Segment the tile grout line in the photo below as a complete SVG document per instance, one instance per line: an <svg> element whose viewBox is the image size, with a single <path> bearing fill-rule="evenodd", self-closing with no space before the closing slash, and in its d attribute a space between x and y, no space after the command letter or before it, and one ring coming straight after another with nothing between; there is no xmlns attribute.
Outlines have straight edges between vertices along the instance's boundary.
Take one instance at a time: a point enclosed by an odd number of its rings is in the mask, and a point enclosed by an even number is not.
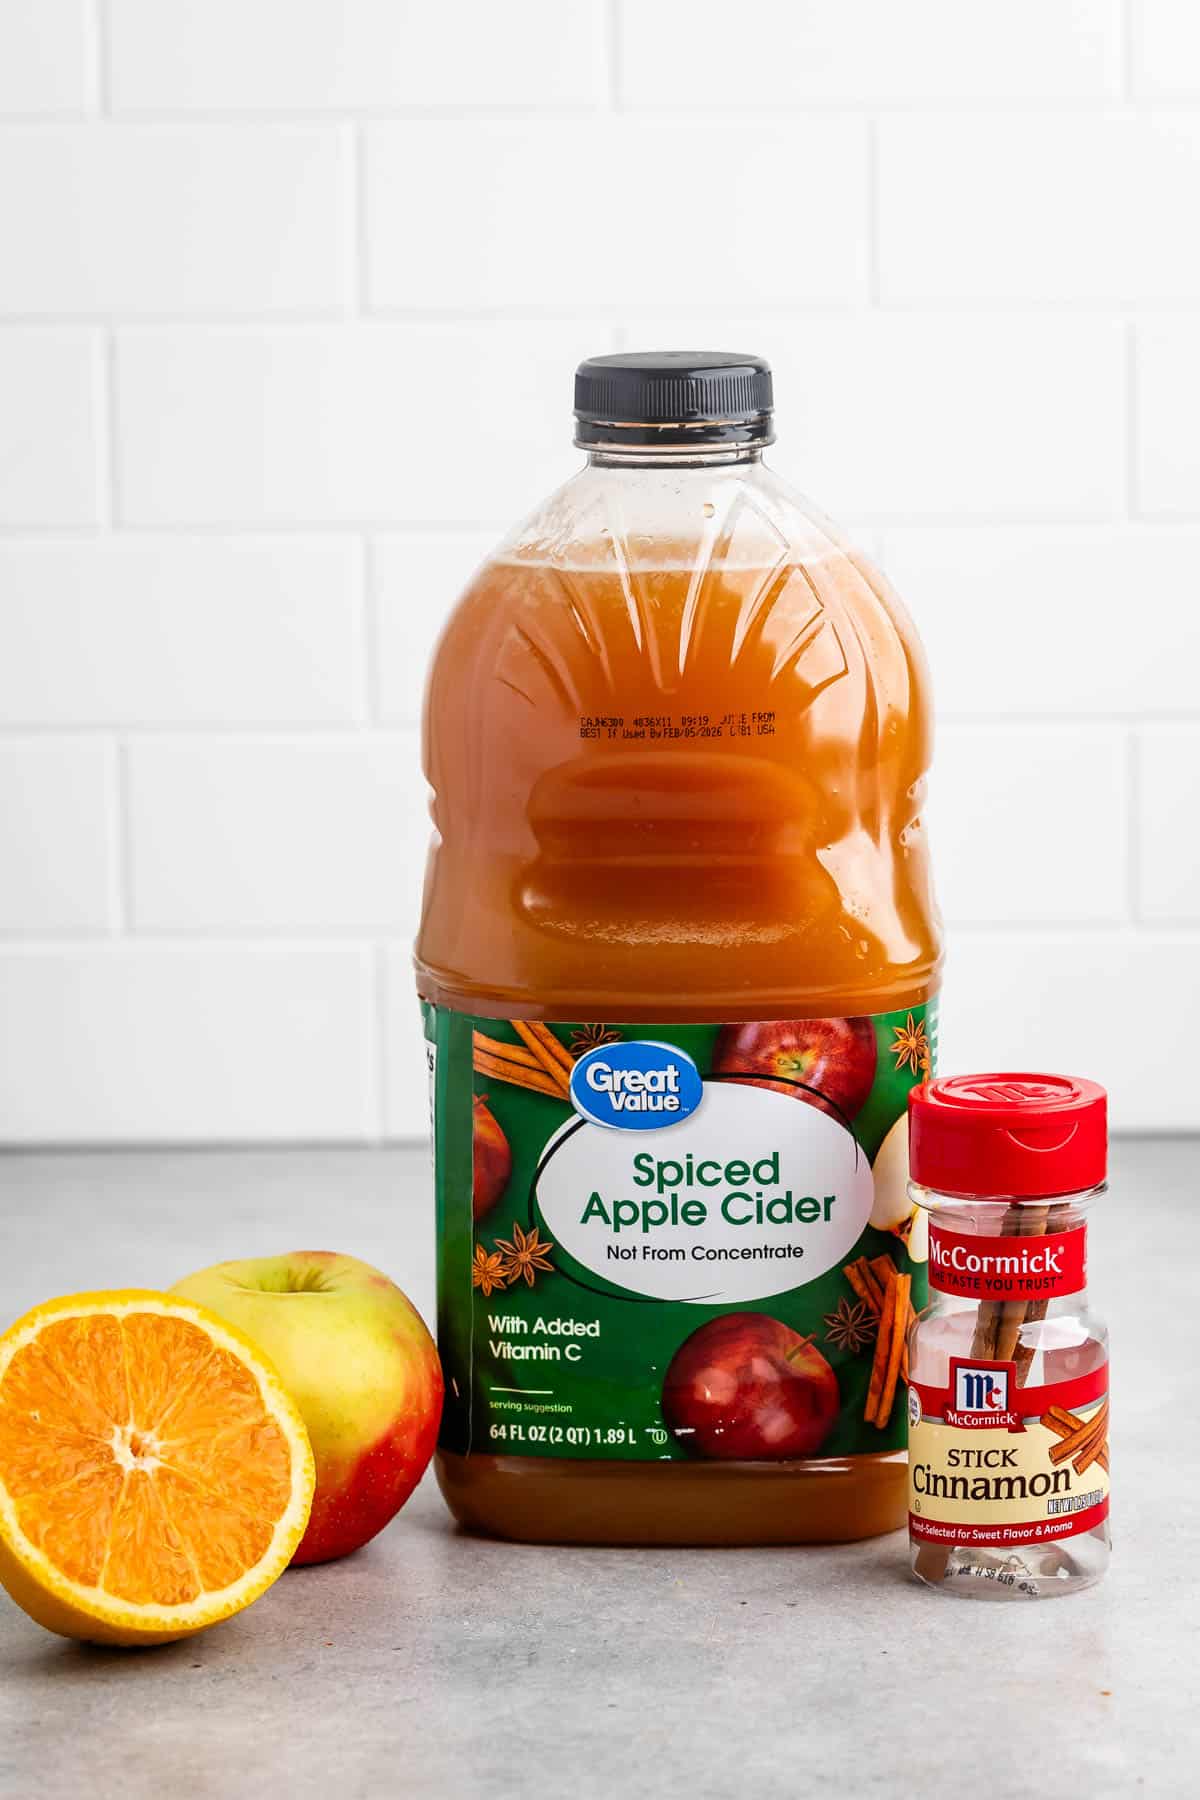
<svg viewBox="0 0 1200 1800"><path fill-rule="evenodd" d="M348 312L352 319L362 319L368 314L369 251L368 230L367 153L365 130L362 124L346 121L343 126L347 148L347 169L346 180L348 205L347 242L344 248L349 270Z"/></svg>
<svg viewBox="0 0 1200 1800"><path fill-rule="evenodd" d="M632 318L693 323L726 322L731 314L798 326L859 326L878 310L848 284L844 293L780 299L741 298L731 291L724 299L701 298L680 288L674 299L639 296L634 288L590 305L563 301L375 303L353 320L383 336L386 329L442 330L448 335L479 329L624 325ZM109 325L144 336L180 335L221 340L252 329L293 337L348 324L347 306L336 301L190 307L139 309L122 306L53 307L49 310L5 309L0 315L3 328L52 331ZM1158 292L1115 300L1106 296L918 295L889 298L883 308L894 321L926 326L995 321L1007 328L1088 322L1190 322L1195 316L1197 296Z"/></svg>
<svg viewBox="0 0 1200 1800"><path fill-rule="evenodd" d="M760 122L782 127L811 119L861 119L868 110L889 117L953 120L964 117L998 121L1010 119L1100 118L1131 101L1145 114L1173 113L1190 116L1200 111L1200 99L1194 92L1130 94L1106 92L1081 96L1067 91L1037 95L899 97L895 95L820 97L729 104L698 101L664 105L627 101L613 93L611 46L619 49L619 33L611 32L606 20L601 51L605 65L606 106L637 123L738 128ZM597 111L594 101L527 102L440 105L432 102L314 104L200 105L125 105L114 116L138 124L210 127L273 126L407 123L463 126L520 123L551 128L585 121ZM0 111L0 124L36 128L81 118L80 113ZM1125 57L1121 55L1122 88Z"/></svg>
<svg viewBox="0 0 1200 1800"><path fill-rule="evenodd" d="M91 531L102 542L109 536L113 522L113 476L114 434L112 424L113 389L109 330L104 328L90 335L90 372L91 399L94 410L92 440L92 471L94 486L95 521ZM66 534L68 541L74 541L75 533L69 530Z"/></svg>
<svg viewBox="0 0 1200 1800"><path fill-rule="evenodd" d="M115 935L128 939L134 932L134 853L132 812L130 802L130 746L122 733L114 739L114 774L115 844L114 870Z"/></svg>
<svg viewBox="0 0 1200 1800"><path fill-rule="evenodd" d="M48 310L7 309L0 313L0 326L46 332L109 326L140 336L178 335L219 341L250 330L298 337L354 322L382 337L387 330L444 331L447 335L498 328L611 327L627 324L631 318L704 324L726 322L732 313L798 327L859 326L880 310L848 287L844 294L781 299L700 299L681 291L674 300L642 297L633 290L591 305L555 301L479 302L475 304L378 302L351 316L344 302L277 304L136 309L119 306L54 307ZM889 318L899 323L944 327L945 323L997 322L1006 328L1080 323L1189 322L1196 316L1196 295L1139 294L1119 302L1103 296L933 296L894 297L881 304Z"/></svg>
<svg viewBox="0 0 1200 1800"><path fill-rule="evenodd" d="M387 944L375 939L370 945L369 977L371 985L371 1055L368 1061L368 1110L373 1116L375 1141L382 1142L387 1139L391 1060L389 1021L390 982L389 978Z"/></svg>
<svg viewBox="0 0 1200 1800"><path fill-rule="evenodd" d="M102 405L101 426L102 446L101 455L106 465L103 501L106 523L110 531L118 527L121 518L120 439L118 412L118 358L117 333L111 325L105 329L102 342Z"/></svg>
<svg viewBox="0 0 1200 1800"><path fill-rule="evenodd" d="M1140 470L1141 440L1139 390L1140 365L1138 331L1135 321L1128 317L1125 324L1123 409L1124 413L1124 484L1125 518L1128 523L1141 523L1147 516L1140 512L1141 491Z"/></svg>
<svg viewBox="0 0 1200 1800"><path fill-rule="evenodd" d="M370 953L377 945L384 954L389 950L412 949L412 934L372 937L372 926L318 927L287 923L250 927L244 924L198 925L148 925L120 938L126 946L135 943L141 949L167 952L205 950L225 950L241 953L326 953L332 950ZM0 940L10 950L19 948L35 954L67 948L108 950L118 946L116 933L104 929L68 926L33 929L0 927Z"/></svg>
<svg viewBox="0 0 1200 1800"><path fill-rule="evenodd" d="M606 0L603 22L604 42L607 78L606 85L606 103L608 112L619 114L623 112L621 72L622 42L622 25L619 0Z"/></svg>
<svg viewBox="0 0 1200 1800"><path fill-rule="evenodd" d="M1135 12L1134 0L1120 0L1120 23L1119 27L1121 76L1121 98L1127 104L1135 102L1137 97L1135 91L1135 74L1138 33Z"/></svg>
<svg viewBox="0 0 1200 1800"><path fill-rule="evenodd" d="M167 519L149 523L136 519L121 520L121 537L131 540L249 540L268 545L293 544L305 538L340 542L361 537L364 533L417 538L458 533L484 535L493 541L508 528L504 521L469 519L367 518L341 520L326 517L303 519ZM110 534L96 523L58 525L35 522L24 524L0 523L0 545L18 546L34 544L97 548L110 541ZM920 524L942 525L951 521L939 517L915 521ZM1200 523L1200 516L1185 515L1178 521L1184 525ZM1072 527L1088 521L1067 518L1063 523Z"/></svg>
<svg viewBox="0 0 1200 1800"><path fill-rule="evenodd" d="M1124 852L1126 899L1129 920L1136 927L1142 927L1140 848L1141 750L1138 727L1131 724L1126 733L1124 763L1125 791Z"/></svg>
<svg viewBox="0 0 1200 1800"><path fill-rule="evenodd" d="M131 748L136 744L239 742L249 747L260 747L265 743L308 748L347 744L362 735L363 718L349 716L339 719L230 721L211 717L185 721L154 722L72 719L12 722L0 719L0 743L39 742L64 737L90 741L107 738L118 729ZM383 745L392 739L401 740L420 731L420 718L416 714L378 719L374 736ZM1168 722L1200 723L1200 713L1177 715ZM1076 728L1080 721L1067 718L1059 721L1065 728Z"/></svg>
<svg viewBox="0 0 1200 1800"><path fill-rule="evenodd" d="M875 310L882 307L881 172L880 160L881 150L879 119L873 115L866 119L866 279L868 304Z"/></svg>
<svg viewBox="0 0 1200 1800"><path fill-rule="evenodd" d="M122 868L123 813L120 739L114 734L106 733L101 741L105 754L105 790L106 812L105 825L107 926L99 935L107 940L124 934L126 920ZM10 948L12 934L5 933L5 942ZM66 739L65 732L59 741Z"/></svg>
<svg viewBox="0 0 1200 1800"><path fill-rule="evenodd" d="M381 680L377 549L372 537L364 535L359 541L358 625L359 673L359 698L362 709L362 727L375 731L381 723Z"/></svg>
<svg viewBox="0 0 1200 1800"><path fill-rule="evenodd" d="M111 76L109 50L110 36L110 21L107 0L90 0L82 15L85 46L86 111L88 115L106 118L111 115Z"/></svg>

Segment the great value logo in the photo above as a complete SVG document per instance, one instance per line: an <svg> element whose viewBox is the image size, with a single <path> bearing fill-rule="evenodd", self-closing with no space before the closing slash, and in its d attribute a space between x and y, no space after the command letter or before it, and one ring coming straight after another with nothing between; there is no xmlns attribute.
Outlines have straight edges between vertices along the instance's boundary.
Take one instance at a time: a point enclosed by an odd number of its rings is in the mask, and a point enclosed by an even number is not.
<svg viewBox="0 0 1200 1800"><path fill-rule="evenodd" d="M569 1086L575 1111L590 1122L619 1131L641 1131L659 1129L680 1122L696 1111L704 1095L703 1082L694 1060L680 1048L649 1039L600 1046L579 1059L572 1072Z"/></svg>

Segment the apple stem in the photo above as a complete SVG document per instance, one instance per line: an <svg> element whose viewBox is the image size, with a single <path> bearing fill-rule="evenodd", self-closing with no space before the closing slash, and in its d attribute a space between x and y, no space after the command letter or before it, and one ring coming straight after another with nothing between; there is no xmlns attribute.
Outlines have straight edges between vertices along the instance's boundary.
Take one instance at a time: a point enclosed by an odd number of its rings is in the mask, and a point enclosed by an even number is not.
<svg viewBox="0 0 1200 1800"><path fill-rule="evenodd" d="M815 1341L816 1333L814 1332L801 1339L797 1345L785 1353L785 1359L790 1363L794 1361L801 1351L809 1346Z"/></svg>

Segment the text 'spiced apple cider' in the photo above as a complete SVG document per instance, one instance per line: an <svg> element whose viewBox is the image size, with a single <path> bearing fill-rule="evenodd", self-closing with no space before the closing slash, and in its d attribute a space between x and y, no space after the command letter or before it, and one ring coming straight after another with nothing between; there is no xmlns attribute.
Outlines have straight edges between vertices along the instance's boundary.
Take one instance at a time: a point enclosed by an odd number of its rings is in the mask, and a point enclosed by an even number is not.
<svg viewBox="0 0 1200 1800"><path fill-rule="evenodd" d="M883 578L761 461L772 434L771 371L757 357L674 353L596 357L576 372L577 439L588 465L511 534L476 573L443 632L428 684L424 747L434 826L417 954L434 1122L439 1243L439 1342L447 1379L438 1473L452 1512L467 1525L516 1538L568 1541L732 1543L848 1539L898 1527L906 1515L907 1326L925 1298L925 1232L907 1194L906 1100L935 1064L940 937L922 818L931 743L928 674L911 622Z"/></svg>

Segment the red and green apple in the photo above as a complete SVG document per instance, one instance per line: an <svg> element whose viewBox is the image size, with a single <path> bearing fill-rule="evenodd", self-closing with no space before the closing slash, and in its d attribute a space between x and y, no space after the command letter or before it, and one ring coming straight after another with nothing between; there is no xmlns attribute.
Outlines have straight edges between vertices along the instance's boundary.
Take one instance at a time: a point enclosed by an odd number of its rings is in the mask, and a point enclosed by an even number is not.
<svg viewBox="0 0 1200 1800"><path fill-rule="evenodd" d="M443 1377L435 1345L418 1312L397 1285L380 1271L354 1257L327 1252L300 1251L277 1256L218 1264L186 1278L174 1288L245 1332L266 1353L301 1411L315 1454L317 1484L309 1524L292 1562L313 1563L344 1556L370 1540L395 1516L419 1482L435 1447L443 1399Z"/></svg>

